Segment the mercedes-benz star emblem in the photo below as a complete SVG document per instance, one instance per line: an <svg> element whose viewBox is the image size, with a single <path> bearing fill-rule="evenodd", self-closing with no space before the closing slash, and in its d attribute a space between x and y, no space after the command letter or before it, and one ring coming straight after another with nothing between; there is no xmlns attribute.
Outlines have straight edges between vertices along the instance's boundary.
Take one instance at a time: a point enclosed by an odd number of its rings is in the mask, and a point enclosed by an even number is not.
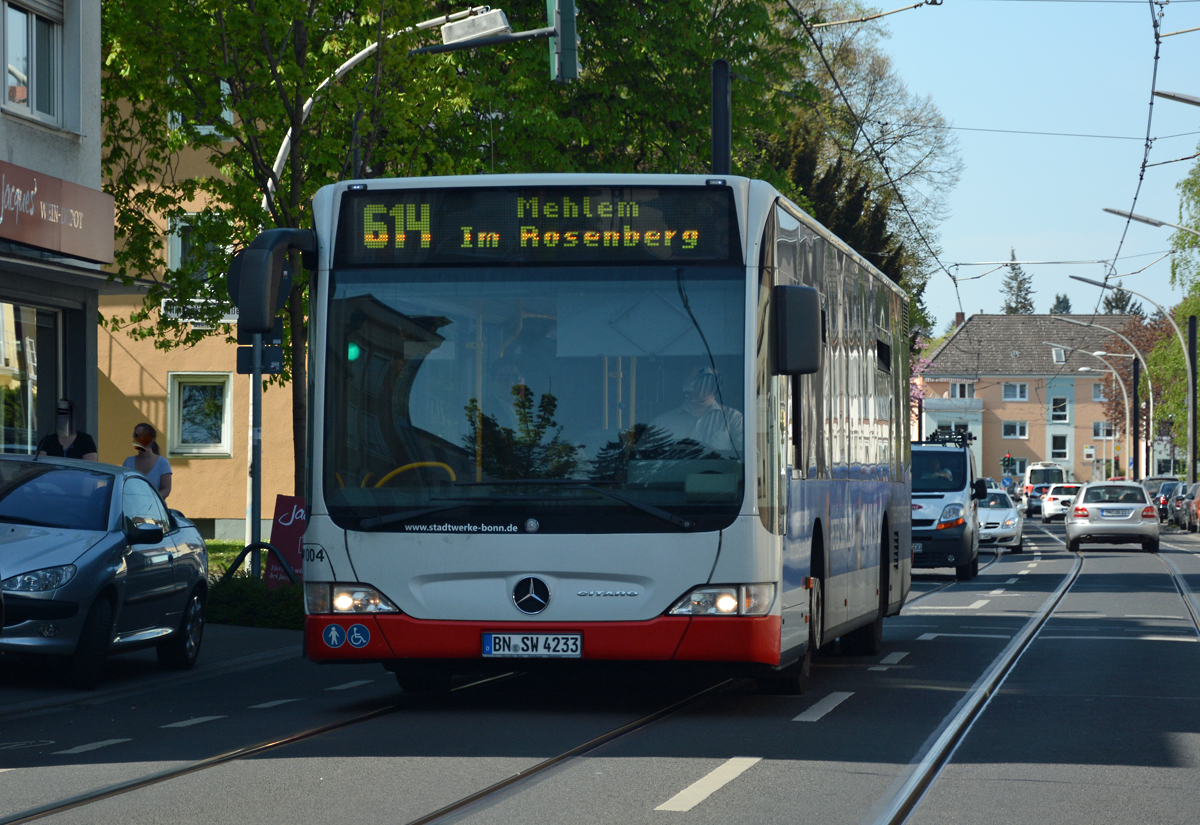
<svg viewBox="0 0 1200 825"><path fill-rule="evenodd" d="M531 518L526 520L524 526L526 531L530 533L535 533L539 530L540 526L539 522L535 519Z"/></svg>
<svg viewBox="0 0 1200 825"><path fill-rule="evenodd" d="M532 576L519 579L513 591L513 597L514 603L518 610L529 615L538 614L546 609L550 600L550 591L548 585L541 579Z"/></svg>

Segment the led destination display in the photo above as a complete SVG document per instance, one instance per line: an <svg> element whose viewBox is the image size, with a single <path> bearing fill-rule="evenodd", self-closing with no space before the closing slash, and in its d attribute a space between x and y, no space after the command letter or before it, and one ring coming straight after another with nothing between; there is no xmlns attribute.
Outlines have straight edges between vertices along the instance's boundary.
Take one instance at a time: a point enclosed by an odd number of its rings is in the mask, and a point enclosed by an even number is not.
<svg viewBox="0 0 1200 825"><path fill-rule="evenodd" d="M732 191L725 187L698 187L562 187L412 190L384 189L346 192L342 202L335 266L475 265L633 263L742 263Z"/></svg>

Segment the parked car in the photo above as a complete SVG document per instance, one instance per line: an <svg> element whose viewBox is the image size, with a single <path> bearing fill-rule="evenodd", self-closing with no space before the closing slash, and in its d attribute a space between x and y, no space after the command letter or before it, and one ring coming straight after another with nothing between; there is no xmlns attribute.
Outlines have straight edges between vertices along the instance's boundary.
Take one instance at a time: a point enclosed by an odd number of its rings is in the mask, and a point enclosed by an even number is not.
<svg viewBox="0 0 1200 825"><path fill-rule="evenodd" d="M1181 483L1173 493L1168 505L1169 509L1169 517L1172 523L1177 527L1184 530L1186 526L1186 521L1187 497L1191 489L1186 483Z"/></svg>
<svg viewBox="0 0 1200 825"><path fill-rule="evenodd" d="M1142 479L1140 483L1152 496L1158 495L1163 485L1167 483L1178 483L1178 479L1174 476L1155 476Z"/></svg>
<svg viewBox="0 0 1200 825"><path fill-rule="evenodd" d="M4 456L0 458L0 522L6 530L0 553L6 614L0 651L61 656L67 681L76 687L94 687L101 679L105 658L111 653L155 646L162 666L186 670L194 665L202 642L208 566L206 545L195 526L178 512L168 510L154 487L137 472L109 465L79 460Z"/></svg>
<svg viewBox="0 0 1200 825"><path fill-rule="evenodd" d="M980 547L991 546L1008 547L1013 554L1023 553L1022 531L1023 527L1023 519L1016 505L1005 491L999 488L987 489L987 498L978 502L978 514L980 526Z"/></svg>
<svg viewBox="0 0 1200 825"><path fill-rule="evenodd" d="M1157 490L1152 493L1152 497L1158 505L1160 521L1166 522L1169 521L1169 505L1175 490L1181 486L1180 482L1176 480L1170 480L1162 483Z"/></svg>
<svg viewBox="0 0 1200 825"><path fill-rule="evenodd" d="M1042 499L1046 492L1054 485L1048 484L1033 485L1025 500L1025 510L1024 515L1026 519L1031 518L1036 515L1040 517L1042 509Z"/></svg>
<svg viewBox="0 0 1200 825"><path fill-rule="evenodd" d="M1191 532L1195 532L1195 526L1194 503L1197 493L1200 492L1200 483L1195 483L1186 489L1183 496L1178 505L1178 526L1182 529Z"/></svg>
<svg viewBox="0 0 1200 825"><path fill-rule="evenodd" d="M1065 520L1065 527L1068 549L1077 553L1083 543L1109 543L1118 544L1139 543L1146 552L1156 553L1159 549L1159 525L1157 511L1144 488L1136 482L1098 482L1084 484Z"/></svg>
<svg viewBox="0 0 1200 825"><path fill-rule="evenodd" d="M1065 515L1082 485L1078 484L1065 484L1063 485L1053 485L1042 498L1041 519L1042 524L1050 523L1053 519L1065 519Z"/></svg>

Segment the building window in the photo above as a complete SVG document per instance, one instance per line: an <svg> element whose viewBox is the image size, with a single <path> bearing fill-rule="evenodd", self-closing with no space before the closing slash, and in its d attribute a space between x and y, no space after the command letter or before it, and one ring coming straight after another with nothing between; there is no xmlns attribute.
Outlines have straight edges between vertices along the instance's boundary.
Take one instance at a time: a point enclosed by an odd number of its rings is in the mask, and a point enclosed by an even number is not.
<svg viewBox="0 0 1200 825"><path fill-rule="evenodd" d="M1014 474L1022 476L1025 474L1028 463L1028 458L1024 457L1014 457L1015 467Z"/></svg>
<svg viewBox="0 0 1200 825"><path fill-rule="evenodd" d="M1103 384L1099 382L1092 383L1092 401L1097 402L1106 402L1107 398L1104 394Z"/></svg>
<svg viewBox="0 0 1200 825"><path fill-rule="evenodd" d="M1028 400L1028 387L1027 383L1021 383L1005 382L1003 385L1003 400L1008 401L1021 401Z"/></svg>
<svg viewBox="0 0 1200 825"><path fill-rule="evenodd" d="M1051 454L1051 459L1068 459L1067 435L1052 435Z"/></svg>
<svg viewBox="0 0 1200 825"><path fill-rule="evenodd" d="M1103 421L1095 421L1092 425L1092 434L1094 439L1113 439L1113 430L1111 422Z"/></svg>
<svg viewBox="0 0 1200 825"><path fill-rule="evenodd" d="M1027 438L1027 421L1004 421L1002 424L1002 438L1012 438L1023 439Z"/></svg>
<svg viewBox="0 0 1200 825"><path fill-rule="evenodd" d="M974 383L960 382L950 384L950 397L956 399L969 399L975 397L975 387Z"/></svg>
<svg viewBox="0 0 1200 825"><path fill-rule="evenodd" d="M1068 422L1068 399L1064 397L1055 397L1051 399L1051 422L1056 423L1064 423Z"/></svg>
<svg viewBox="0 0 1200 825"><path fill-rule="evenodd" d="M4 3L4 53L6 69L6 84L4 106L17 109L42 120L57 123L61 106L60 25L55 21L15 4Z"/></svg>
<svg viewBox="0 0 1200 825"><path fill-rule="evenodd" d="M168 373L168 453L173 456L208 457L230 457L232 452L232 424L231 373L184 373Z"/></svg>
<svg viewBox="0 0 1200 825"><path fill-rule="evenodd" d="M229 83L220 80L219 86L206 86L199 85L191 87L195 94L214 95L219 87L220 99L211 103L220 105L220 115L216 115L216 105L210 106L199 100L195 100L194 110L188 113L170 112L168 122L170 128L177 129L184 125L192 125L200 135L216 134L218 125L223 121L227 124L232 124L234 120L233 111L225 107L231 96ZM207 110L214 114L206 114Z"/></svg>
<svg viewBox="0 0 1200 825"><path fill-rule="evenodd" d="M1052 352L1053 362L1056 364L1065 364L1066 360L1065 350L1061 348L1053 348Z"/></svg>

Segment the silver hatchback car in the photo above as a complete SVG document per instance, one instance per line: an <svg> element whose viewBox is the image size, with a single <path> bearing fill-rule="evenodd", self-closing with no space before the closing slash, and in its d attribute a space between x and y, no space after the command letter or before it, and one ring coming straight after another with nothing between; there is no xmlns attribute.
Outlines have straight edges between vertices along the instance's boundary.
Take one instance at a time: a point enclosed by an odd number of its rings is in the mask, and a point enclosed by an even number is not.
<svg viewBox="0 0 1200 825"><path fill-rule="evenodd" d="M1159 549L1159 527L1157 507L1150 499L1143 486L1135 482L1096 482L1084 485L1065 515L1065 526L1068 549L1077 553L1082 543L1097 543L1120 544L1140 543L1147 552L1156 553Z"/></svg>
<svg viewBox="0 0 1200 825"><path fill-rule="evenodd" d="M134 471L90 461L5 456L0 459L0 583L5 605L0 652L57 655L65 663L68 682L81 688L97 685L108 653L154 646L164 667L188 669L195 663L202 637L207 586L207 548L196 527L177 511L168 511L160 496L144 477Z"/></svg>

